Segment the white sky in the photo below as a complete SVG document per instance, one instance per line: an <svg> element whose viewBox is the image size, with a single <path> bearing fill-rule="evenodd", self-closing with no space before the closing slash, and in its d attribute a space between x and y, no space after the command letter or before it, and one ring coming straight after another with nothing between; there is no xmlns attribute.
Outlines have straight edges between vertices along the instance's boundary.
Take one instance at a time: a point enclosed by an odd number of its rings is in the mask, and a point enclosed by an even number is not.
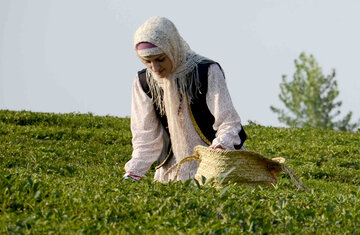
<svg viewBox="0 0 360 235"><path fill-rule="evenodd" d="M281 76L286 73L290 79L295 70L294 61L302 51L315 56L325 75L329 74L333 67L336 71L340 95L338 99L342 101L342 118L348 111L353 111L353 121L360 118L360 0L229 0L225 1L203 0L161 1L115 0L0 0L0 109L21 110L62 113L75 112L85 113L91 112L97 115L113 115L123 117L130 115L131 92L132 82L137 71L144 67L135 55L133 48L133 36L136 29L147 19L155 15L165 16L175 23L183 37L196 52L219 62L225 70L228 85L234 104L244 123L251 120L263 125L279 126L277 115L270 110L270 106L283 107L279 99Z"/></svg>

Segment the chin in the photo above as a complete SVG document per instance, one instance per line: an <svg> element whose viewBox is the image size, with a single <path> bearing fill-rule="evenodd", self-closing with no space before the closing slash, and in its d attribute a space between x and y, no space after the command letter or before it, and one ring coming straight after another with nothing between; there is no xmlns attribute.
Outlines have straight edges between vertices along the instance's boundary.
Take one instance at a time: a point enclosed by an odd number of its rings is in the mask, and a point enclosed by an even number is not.
<svg viewBox="0 0 360 235"><path fill-rule="evenodd" d="M156 75L160 78L166 78L168 74L158 74Z"/></svg>

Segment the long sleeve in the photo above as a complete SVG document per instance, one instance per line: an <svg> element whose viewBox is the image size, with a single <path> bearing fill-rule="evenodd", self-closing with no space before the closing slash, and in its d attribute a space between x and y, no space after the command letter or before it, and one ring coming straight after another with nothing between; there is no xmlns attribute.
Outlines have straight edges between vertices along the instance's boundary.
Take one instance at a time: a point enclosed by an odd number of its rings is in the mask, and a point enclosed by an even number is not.
<svg viewBox="0 0 360 235"><path fill-rule="evenodd" d="M232 103L230 95L225 82L224 76L220 68L217 64L213 64L209 67L208 76L208 89L206 98L207 104L211 113L212 113L215 119L215 123L213 125L214 130L216 130L216 138L212 142L212 148L220 145L227 150L234 150L234 145L239 145L241 140L238 134L241 129L241 122L240 118L235 109Z"/></svg>
<svg viewBox="0 0 360 235"><path fill-rule="evenodd" d="M154 110L152 101L145 93L142 89L139 79L136 77L133 83L131 113L131 121L132 143L133 146L132 159L125 164L125 172L131 172L136 175L144 177L146 172L159 157L163 148L163 138L164 130Z"/></svg>

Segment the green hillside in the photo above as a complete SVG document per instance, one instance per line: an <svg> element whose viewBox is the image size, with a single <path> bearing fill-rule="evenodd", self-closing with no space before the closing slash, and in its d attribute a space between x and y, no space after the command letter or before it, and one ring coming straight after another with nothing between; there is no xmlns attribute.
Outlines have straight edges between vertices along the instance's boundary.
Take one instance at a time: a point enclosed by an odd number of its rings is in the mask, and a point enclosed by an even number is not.
<svg viewBox="0 0 360 235"><path fill-rule="evenodd" d="M102 234L185 233L189 234L200 233L216 234L227 233L254 232L259 234L302 233L360 234L360 134L312 129L297 129L266 127L258 125L245 126L249 137L246 143L247 148L269 157L285 157L288 165L293 169L305 184L311 188L310 192L298 191L286 175L281 174L276 188L245 188L234 184L219 190L207 186L199 187L190 183L172 183L165 185L152 181L153 170L149 173L149 177L136 183L122 179L124 163L131 158L131 143L130 120L126 118L92 116L91 114L58 114L23 112L0 110L0 233L30 233L34 234L51 233Z"/></svg>

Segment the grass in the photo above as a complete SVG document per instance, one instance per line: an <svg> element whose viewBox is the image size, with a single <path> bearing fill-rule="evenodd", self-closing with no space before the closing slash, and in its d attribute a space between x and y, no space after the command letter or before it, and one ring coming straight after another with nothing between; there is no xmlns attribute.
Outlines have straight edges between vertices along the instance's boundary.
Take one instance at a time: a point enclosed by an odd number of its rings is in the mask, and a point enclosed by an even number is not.
<svg viewBox="0 0 360 235"><path fill-rule="evenodd" d="M310 192L298 191L287 176L282 174L275 188L246 188L234 184L219 190L207 186L201 187L188 181L184 183L178 182L165 185L153 181L153 169L149 172L148 177L136 183L122 179L124 165L131 157L131 141L130 122L129 118L104 117L94 116L90 114L61 114L22 112L0 110L0 233L5 234L52 234L144 234L195 233L218 234L226 233L287 234L325 234L360 234L360 134L306 128L301 129L266 127L254 124L245 126L249 137L246 143L247 148L270 157L285 157L288 165L293 169L305 184L311 188Z"/></svg>

